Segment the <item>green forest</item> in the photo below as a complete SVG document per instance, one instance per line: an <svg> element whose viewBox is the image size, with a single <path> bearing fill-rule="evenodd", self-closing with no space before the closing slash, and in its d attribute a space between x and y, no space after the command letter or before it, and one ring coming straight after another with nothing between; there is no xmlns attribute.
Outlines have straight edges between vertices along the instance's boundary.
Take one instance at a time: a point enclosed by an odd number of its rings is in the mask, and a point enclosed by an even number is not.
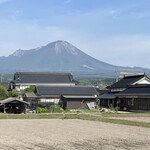
<svg viewBox="0 0 150 150"><path fill-rule="evenodd" d="M80 85L83 86L81 85L86 86L99 86L110 85L114 83L115 81L115 79L113 78L75 78L75 81L76 79L79 83L79 85Z"/></svg>

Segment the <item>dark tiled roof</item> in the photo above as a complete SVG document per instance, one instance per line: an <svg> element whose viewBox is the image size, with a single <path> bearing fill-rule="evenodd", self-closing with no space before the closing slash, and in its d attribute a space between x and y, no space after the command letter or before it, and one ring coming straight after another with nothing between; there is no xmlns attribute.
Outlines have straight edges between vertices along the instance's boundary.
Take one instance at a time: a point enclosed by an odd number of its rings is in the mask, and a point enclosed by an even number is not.
<svg viewBox="0 0 150 150"><path fill-rule="evenodd" d="M110 86L109 89L120 88L126 88L132 84L133 83L143 78L145 75L138 75L134 76L127 76L122 79L119 81Z"/></svg>
<svg viewBox="0 0 150 150"><path fill-rule="evenodd" d="M95 96L87 96L83 95L85 96L80 95L76 96L77 95L73 96L75 95L71 96L73 95L63 95L64 98L95 98Z"/></svg>
<svg viewBox="0 0 150 150"><path fill-rule="evenodd" d="M57 73L41 72L16 72L14 75L14 82L17 83L75 83L75 82L71 73Z"/></svg>
<svg viewBox="0 0 150 150"><path fill-rule="evenodd" d="M102 95L98 98L103 99L114 99L118 96L115 95L115 93L107 93Z"/></svg>
<svg viewBox="0 0 150 150"><path fill-rule="evenodd" d="M101 89L103 90L98 90L98 93L101 94L105 94L110 92L110 90L106 89Z"/></svg>
<svg viewBox="0 0 150 150"><path fill-rule="evenodd" d="M63 95L39 95L36 93L25 93L25 97L30 98L41 98L39 97L44 98L42 97L46 98L53 97L57 98L58 97L59 98Z"/></svg>
<svg viewBox="0 0 150 150"><path fill-rule="evenodd" d="M94 87L80 87L76 86L66 87L58 87L42 86L37 86L36 89L37 94L40 95L98 95L98 94Z"/></svg>
<svg viewBox="0 0 150 150"><path fill-rule="evenodd" d="M25 93L25 96L28 97L36 97L38 96L34 93Z"/></svg>
<svg viewBox="0 0 150 150"><path fill-rule="evenodd" d="M26 104L29 104L27 102L14 98L8 98L0 101L0 106L5 105L3 104L9 103L15 101Z"/></svg>
<svg viewBox="0 0 150 150"><path fill-rule="evenodd" d="M137 96L142 95L140 96L145 96L150 95L150 85L134 85L136 86L132 86L121 92L116 95L119 96L128 96L126 95L131 96L129 95L133 96L131 95Z"/></svg>

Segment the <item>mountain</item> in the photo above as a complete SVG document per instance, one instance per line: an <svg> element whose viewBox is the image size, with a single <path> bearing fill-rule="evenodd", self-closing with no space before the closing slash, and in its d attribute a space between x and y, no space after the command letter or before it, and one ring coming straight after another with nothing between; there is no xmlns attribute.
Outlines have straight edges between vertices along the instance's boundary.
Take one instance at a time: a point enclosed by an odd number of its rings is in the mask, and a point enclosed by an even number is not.
<svg viewBox="0 0 150 150"><path fill-rule="evenodd" d="M109 64L98 60L86 54L74 46L69 43L65 41L57 41L55 42L49 43L48 45L36 48L37 49L23 50L19 49L12 54L7 57L0 57L0 72L3 73L13 73L17 71L44 72L71 72L75 75L80 76L101 76L110 77L115 75L115 71L119 68L124 69L131 69L135 71L136 71L137 68L120 67ZM145 70L150 72L148 68Z"/></svg>

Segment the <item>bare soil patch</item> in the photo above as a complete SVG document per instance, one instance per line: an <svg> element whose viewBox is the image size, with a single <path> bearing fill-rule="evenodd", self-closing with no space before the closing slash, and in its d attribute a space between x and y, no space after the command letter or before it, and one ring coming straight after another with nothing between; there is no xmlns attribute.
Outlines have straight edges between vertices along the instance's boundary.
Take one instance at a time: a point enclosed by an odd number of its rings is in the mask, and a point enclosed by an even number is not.
<svg viewBox="0 0 150 150"><path fill-rule="evenodd" d="M10 119L6 120L0 120L0 149L3 150L107 150L146 150L150 149L150 129L148 128L129 126L114 124L101 122L73 119L68 119L70 120L64 119L65 120L59 119Z"/></svg>
<svg viewBox="0 0 150 150"><path fill-rule="evenodd" d="M125 120L134 121L143 122L150 123L150 117L109 117L112 119L116 119Z"/></svg>

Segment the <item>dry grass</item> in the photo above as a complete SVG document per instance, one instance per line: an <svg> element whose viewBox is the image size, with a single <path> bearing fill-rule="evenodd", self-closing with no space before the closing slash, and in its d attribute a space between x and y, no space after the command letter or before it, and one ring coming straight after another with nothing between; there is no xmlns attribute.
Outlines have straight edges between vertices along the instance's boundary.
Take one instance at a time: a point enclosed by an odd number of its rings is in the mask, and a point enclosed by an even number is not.
<svg viewBox="0 0 150 150"><path fill-rule="evenodd" d="M150 113L128 113L124 114L118 113L90 113L86 114L82 113L81 114L75 113L67 113L63 114L59 113L60 114L25 114L27 115L21 114L17 115L13 114L0 114L0 119L55 119L80 119L84 120L99 121L103 122L119 124L135 126L144 127L150 128L150 123L146 121L144 122L143 120L146 120L146 118L150 117ZM144 119L142 120L140 121L133 118L138 118L136 117L141 117ZM125 119L127 118L131 118L132 116L132 119Z"/></svg>

